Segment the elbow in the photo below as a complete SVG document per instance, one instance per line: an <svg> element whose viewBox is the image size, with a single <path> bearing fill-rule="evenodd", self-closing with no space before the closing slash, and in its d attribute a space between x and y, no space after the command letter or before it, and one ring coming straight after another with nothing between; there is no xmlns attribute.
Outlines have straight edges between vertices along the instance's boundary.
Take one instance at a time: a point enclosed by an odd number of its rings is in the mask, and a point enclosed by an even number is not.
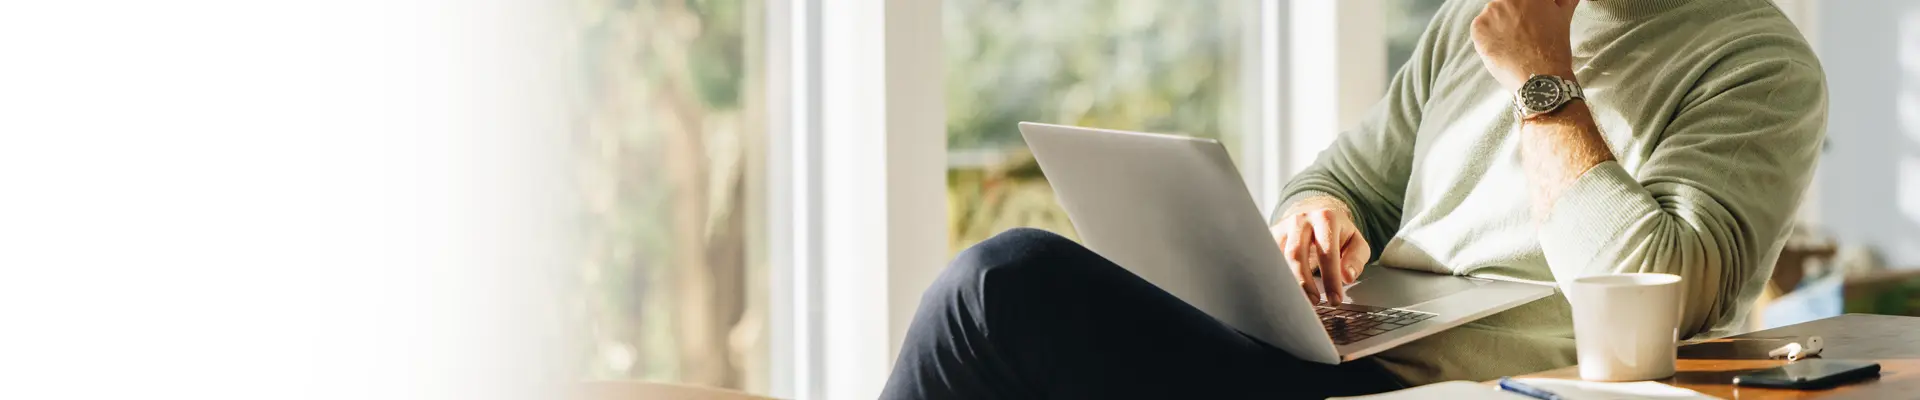
<svg viewBox="0 0 1920 400"><path fill-rule="evenodd" d="M1681 333L1686 336L1708 331L1731 320L1744 310L1755 293L1749 293L1769 275L1771 268L1770 261L1757 255L1754 238L1739 229L1730 229L1722 224L1700 223L1701 219L1689 218L1664 209L1647 222L1642 239L1622 248L1611 270L1616 273L1664 273L1682 277L1683 296Z"/></svg>

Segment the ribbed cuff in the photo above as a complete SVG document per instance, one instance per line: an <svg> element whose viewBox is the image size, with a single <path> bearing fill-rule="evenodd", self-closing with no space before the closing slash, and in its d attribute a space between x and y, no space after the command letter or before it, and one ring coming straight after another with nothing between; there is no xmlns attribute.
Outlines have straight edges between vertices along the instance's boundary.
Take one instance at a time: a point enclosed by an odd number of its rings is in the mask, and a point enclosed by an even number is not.
<svg viewBox="0 0 1920 400"><path fill-rule="evenodd" d="M1269 218L1269 226L1276 224L1285 217L1284 213L1290 208L1307 198L1324 196L1333 198L1344 204L1348 211L1349 217L1361 231L1362 236L1365 237L1367 228L1362 220L1358 219L1359 215L1354 215L1356 207L1350 199L1331 192L1309 189L1297 192L1284 199L1273 210Z"/></svg>
<svg viewBox="0 0 1920 400"><path fill-rule="evenodd" d="M1674 12L1700 2L1696 0L1627 0L1623 1L1607 1L1585 2L1578 7L1599 19L1617 21L1627 21L1641 19L1661 14Z"/></svg>
<svg viewBox="0 0 1920 400"><path fill-rule="evenodd" d="M1602 255L1620 252L1634 229L1659 212L1660 208L1643 186L1616 162L1608 161L1592 167L1559 195L1546 221L1539 229L1538 239L1545 257L1555 277L1563 286L1578 277L1609 272L1613 266L1594 262Z"/></svg>

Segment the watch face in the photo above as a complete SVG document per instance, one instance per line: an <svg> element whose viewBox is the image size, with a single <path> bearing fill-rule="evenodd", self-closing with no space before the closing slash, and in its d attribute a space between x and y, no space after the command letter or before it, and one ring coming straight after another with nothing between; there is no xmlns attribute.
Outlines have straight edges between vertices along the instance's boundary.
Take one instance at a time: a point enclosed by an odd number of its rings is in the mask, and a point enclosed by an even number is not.
<svg viewBox="0 0 1920 400"><path fill-rule="evenodd" d="M1543 111L1550 110L1557 106L1564 96L1560 85L1551 78L1542 76L1527 80L1520 91L1522 106L1531 111Z"/></svg>

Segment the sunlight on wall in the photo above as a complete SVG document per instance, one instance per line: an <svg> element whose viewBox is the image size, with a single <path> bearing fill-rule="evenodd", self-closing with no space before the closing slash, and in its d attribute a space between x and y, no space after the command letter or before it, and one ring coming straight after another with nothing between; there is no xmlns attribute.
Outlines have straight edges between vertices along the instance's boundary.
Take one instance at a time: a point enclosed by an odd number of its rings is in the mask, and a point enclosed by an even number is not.
<svg viewBox="0 0 1920 400"><path fill-rule="evenodd" d="M1895 102L1896 117L1901 133L1902 143L1888 143L1899 150L1899 161L1894 190L1895 201L1901 213L1911 222L1920 223L1920 154L1916 154L1913 148L1920 143L1920 10L1909 10L1898 20L1896 37L1899 84ZM1917 253L1915 244L1907 237L1880 251L1903 257Z"/></svg>
<svg viewBox="0 0 1920 400"><path fill-rule="evenodd" d="M1899 1L1821 1L1811 37L1825 46L1815 46L1827 76L1829 95L1827 144L1820 159L1817 210L1820 229L1832 235L1841 245L1866 245L1892 268L1920 267L1920 263L1920 211L1920 3Z"/></svg>

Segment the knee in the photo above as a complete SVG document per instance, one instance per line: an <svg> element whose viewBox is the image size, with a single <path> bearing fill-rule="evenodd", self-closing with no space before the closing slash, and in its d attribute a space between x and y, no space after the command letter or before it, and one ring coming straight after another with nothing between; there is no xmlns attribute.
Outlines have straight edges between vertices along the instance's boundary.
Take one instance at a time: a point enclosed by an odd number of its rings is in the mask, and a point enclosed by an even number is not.
<svg viewBox="0 0 1920 400"><path fill-rule="evenodd" d="M927 292L928 297L938 296L945 298L977 298L989 283L989 275L995 276L994 282L1005 281L1013 275L1034 275L1019 272L1040 269L1069 260L1081 252L1091 253L1071 240L1048 231L1031 228L1015 228L1000 233L961 252L946 269Z"/></svg>
<svg viewBox="0 0 1920 400"><path fill-rule="evenodd" d="M1086 251L1078 243L1054 233L1038 229L1021 227L1007 230L962 251L948 267L948 273L979 278L991 273L1003 270L1030 269L1040 264L1055 263L1071 257L1073 253Z"/></svg>
<svg viewBox="0 0 1920 400"><path fill-rule="evenodd" d="M1081 249L1078 244L1066 238L1051 232L1039 229L1022 227L1007 230L970 247L958 255L948 268L979 271L1008 268L1017 268L1043 259L1056 258L1067 252Z"/></svg>

